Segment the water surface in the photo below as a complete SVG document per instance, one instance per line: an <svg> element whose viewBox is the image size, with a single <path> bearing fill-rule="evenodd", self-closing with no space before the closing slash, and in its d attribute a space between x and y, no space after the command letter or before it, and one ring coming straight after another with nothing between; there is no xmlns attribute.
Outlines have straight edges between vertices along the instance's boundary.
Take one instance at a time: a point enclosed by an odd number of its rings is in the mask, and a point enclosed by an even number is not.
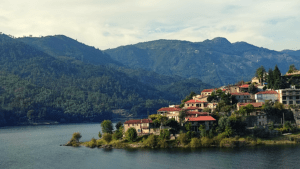
<svg viewBox="0 0 300 169"><path fill-rule="evenodd" d="M214 148L190 149L161 149L157 150L147 149L136 149L132 150L114 149L110 150L98 149L92 149L84 147L77 148L60 146L68 141L74 132L80 132L82 135L81 141L89 141L92 137L97 138L97 134L100 130L100 124L69 124L65 125L33 126L26 126L8 127L0 128L0 168L8 169L31 168L51 168L55 169L64 168L106 168L139 169L162 168L166 169L203 168L293 168L299 168L300 164L300 145L272 146L264 146L241 148L232 149L230 148Z"/></svg>

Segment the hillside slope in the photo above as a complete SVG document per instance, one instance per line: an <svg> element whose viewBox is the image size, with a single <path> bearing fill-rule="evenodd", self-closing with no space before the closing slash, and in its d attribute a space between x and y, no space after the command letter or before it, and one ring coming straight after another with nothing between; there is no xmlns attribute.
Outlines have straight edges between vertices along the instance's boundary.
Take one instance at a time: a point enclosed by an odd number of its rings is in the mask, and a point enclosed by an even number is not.
<svg viewBox="0 0 300 169"><path fill-rule="evenodd" d="M195 43L186 41L172 40L157 40L148 42L140 43L133 45L123 46L113 49L105 50L112 58L132 68L142 68L150 71L154 71L160 74L173 76L174 75L180 76L186 78L196 78L201 80L206 83L216 86L226 85L230 83L234 83L240 80L249 80L254 74L257 68L262 65L267 69L272 68L277 64L282 71L283 72L287 71L289 65L292 64L299 65L299 59L295 56L254 46L245 42L230 43L226 38L215 38L213 39Z"/></svg>

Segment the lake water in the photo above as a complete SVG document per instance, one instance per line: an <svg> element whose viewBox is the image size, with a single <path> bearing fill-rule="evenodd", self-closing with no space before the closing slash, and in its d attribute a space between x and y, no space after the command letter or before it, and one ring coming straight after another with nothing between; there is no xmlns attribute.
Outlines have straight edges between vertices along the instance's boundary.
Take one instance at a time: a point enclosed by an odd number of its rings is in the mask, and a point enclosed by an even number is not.
<svg viewBox="0 0 300 169"><path fill-rule="evenodd" d="M125 169L143 169L154 168L158 169L162 168L166 169L205 168L294 168L300 168L300 145L274 146L264 146L230 149L232 148L205 148L193 150L194 149L162 149L158 150L146 149L129 150L117 149L108 150L100 149L92 149L84 147L77 148L60 146L68 141L74 132L80 132L82 135L81 141L88 141L93 137L97 138L97 134L100 129L100 124L69 124L67 125L30 126L5 127L0 129L0 169L17 169L22 168L27 169L35 168L39 169L46 168L51 168L55 169L64 168L76 168L84 169L99 168L103 169L110 168L116 169L120 168Z"/></svg>

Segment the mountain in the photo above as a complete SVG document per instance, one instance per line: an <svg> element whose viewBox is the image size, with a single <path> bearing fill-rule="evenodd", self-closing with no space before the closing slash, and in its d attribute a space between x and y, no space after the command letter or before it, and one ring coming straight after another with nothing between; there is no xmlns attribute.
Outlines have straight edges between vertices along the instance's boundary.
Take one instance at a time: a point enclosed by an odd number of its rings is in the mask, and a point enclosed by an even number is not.
<svg viewBox="0 0 300 169"><path fill-rule="evenodd" d="M92 47L86 45L63 35L54 35L56 36L35 37L31 37L19 38L15 40L25 43L46 53L58 59L62 60L70 59L82 61L84 63L98 65L105 65L118 71L124 73L129 77L148 86L156 89L162 92L168 93L172 95L174 99L180 100L190 93L192 91L199 93L205 88L210 88L214 86L206 84L199 79L194 79L190 80L179 76L171 76L163 75L158 72L156 72L142 68L131 68L127 66L123 65L123 62L118 62L113 59L106 53ZM186 83L182 83L183 80ZM183 90L181 89L186 88Z"/></svg>
<svg viewBox="0 0 300 169"><path fill-rule="evenodd" d="M277 64L283 73L287 71L290 64L294 64L299 67L299 59L295 56L259 47L243 42L230 43L227 39L218 37L211 40L206 40L202 42L193 42L174 40L158 40L140 43L133 45L122 46L112 49L105 50L112 58L132 68L142 68L149 71L154 71L160 74L171 76L178 76L186 78L194 78L199 79L206 83L216 86L231 84L241 80L249 80L253 77L255 72L258 67L263 66L267 69L272 68Z"/></svg>
<svg viewBox="0 0 300 169"><path fill-rule="evenodd" d="M16 40L23 42L40 50L50 55L55 57L62 56L70 57L81 61L85 63L91 63L97 65L106 65L111 64L118 65L122 65L122 64L114 60L108 55L100 50L95 48L96 47L89 46L79 42L78 41L63 35L54 35L56 36L34 37L27 37L19 38Z"/></svg>
<svg viewBox="0 0 300 169"><path fill-rule="evenodd" d="M282 50L281 53L283 53L291 55L300 57L300 50Z"/></svg>

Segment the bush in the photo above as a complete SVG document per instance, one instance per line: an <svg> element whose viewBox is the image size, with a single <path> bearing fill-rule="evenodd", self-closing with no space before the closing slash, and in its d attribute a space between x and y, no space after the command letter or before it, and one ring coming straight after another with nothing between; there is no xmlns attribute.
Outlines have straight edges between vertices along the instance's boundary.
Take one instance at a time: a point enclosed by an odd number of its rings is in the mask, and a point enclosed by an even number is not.
<svg viewBox="0 0 300 169"><path fill-rule="evenodd" d="M201 145L204 147L208 147L212 145L213 141L214 140L207 138L209 137L202 137L201 140Z"/></svg>
<svg viewBox="0 0 300 169"><path fill-rule="evenodd" d="M97 146L97 143L95 138L92 138L91 141L86 144L87 147L94 148Z"/></svg>
<svg viewBox="0 0 300 169"><path fill-rule="evenodd" d="M159 136L161 140L169 140L170 138L170 134L169 130L165 129L166 130L160 130L160 136Z"/></svg>
<svg viewBox="0 0 300 169"><path fill-rule="evenodd" d="M125 134L127 140L133 142L131 141L135 141L137 137L137 133L135 128L132 127L128 129Z"/></svg>
<svg viewBox="0 0 300 169"><path fill-rule="evenodd" d="M102 136L102 135L100 131L99 130L98 137L101 138Z"/></svg>
<svg viewBox="0 0 300 169"><path fill-rule="evenodd" d="M182 145L184 145L188 144L190 140L187 134L185 133L181 133L178 138L178 139Z"/></svg>
<svg viewBox="0 0 300 169"><path fill-rule="evenodd" d="M117 130L113 133L112 137L114 140L118 140L122 138L123 136L122 130L121 132L119 129Z"/></svg>
<svg viewBox="0 0 300 169"><path fill-rule="evenodd" d="M221 140L220 143L220 147L234 147L236 143L236 139L234 138L225 138Z"/></svg>
<svg viewBox="0 0 300 169"><path fill-rule="evenodd" d="M80 133L79 132L75 132L74 134L73 132L72 138L76 140L78 142L80 141L78 140L82 137Z"/></svg>
<svg viewBox="0 0 300 169"><path fill-rule="evenodd" d="M143 142L146 147L154 148L158 145L157 144L158 139L156 138L159 137L155 135L151 135L145 140L143 141L145 142Z"/></svg>
<svg viewBox="0 0 300 169"><path fill-rule="evenodd" d="M166 140L164 139L160 139L158 143L158 147L163 148L167 148L168 146L168 144Z"/></svg>
<svg viewBox="0 0 300 169"><path fill-rule="evenodd" d="M108 144L112 139L112 135L108 133L104 133L102 137L102 139L106 141Z"/></svg>
<svg viewBox="0 0 300 169"><path fill-rule="evenodd" d="M192 138L190 144L192 148L197 148L201 146L201 140L197 138Z"/></svg>

